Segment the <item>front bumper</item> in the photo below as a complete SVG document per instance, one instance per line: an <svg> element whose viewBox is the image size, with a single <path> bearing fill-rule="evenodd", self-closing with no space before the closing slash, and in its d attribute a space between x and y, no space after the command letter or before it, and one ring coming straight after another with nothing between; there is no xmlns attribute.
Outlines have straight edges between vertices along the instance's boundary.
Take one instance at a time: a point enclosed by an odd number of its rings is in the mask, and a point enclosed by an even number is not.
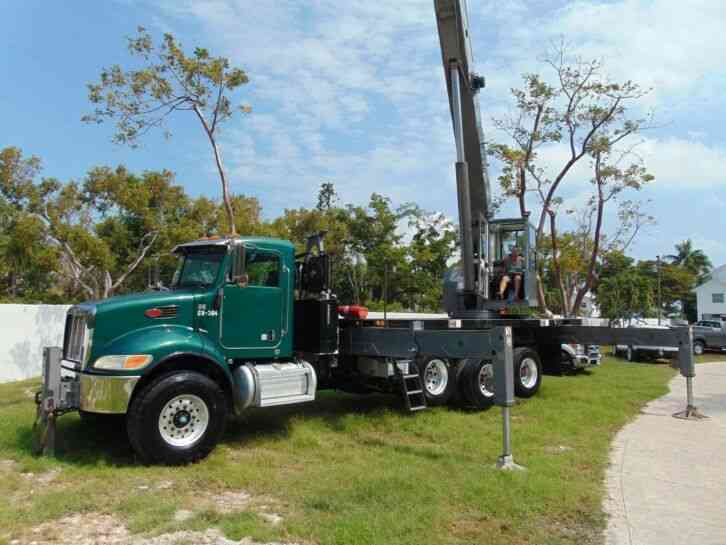
<svg viewBox="0 0 726 545"><path fill-rule="evenodd" d="M573 366L578 369L582 368L586 368L592 366L600 366L602 356L599 354L577 354L572 358L573 362Z"/></svg>
<svg viewBox="0 0 726 545"><path fill-rule="evenodd" d="M80 374L80 409L86 412L112 414L123 414L127 412L129 403L140 376L108 376L84 374Z"/></svg>
<svg viewBox="0 0 726 545"><path fill-rule="evenodd" d="M73 392L73 395L66 395L62 403L56 401L49 405L68 410L79 409L90 413L121 414L126 413L131 398L141 376L117 376L90 374L77 371L66 362L61 361L57 364L60 368L60 382L63 388L47 388L51 395L57 391L64 391Z"/></svg>

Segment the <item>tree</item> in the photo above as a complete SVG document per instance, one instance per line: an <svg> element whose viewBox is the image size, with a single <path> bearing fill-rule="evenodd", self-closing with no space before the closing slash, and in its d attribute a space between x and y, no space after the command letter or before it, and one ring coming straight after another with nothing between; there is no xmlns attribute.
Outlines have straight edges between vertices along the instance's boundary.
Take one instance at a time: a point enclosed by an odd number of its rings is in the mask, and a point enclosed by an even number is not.
<svg viewBox="0 0 726 545"><path fill-rule="evenodd" d="M438 213L434 214L423 211L417 207L413 207L409 220L409 227L413 229L413 235L408 247L407 258L410 263L410 291L408 295L409 303L408 307L412 310L439 311L441 307L443 292L443 278L457 247L457 230L451 221L442 214Z"/></svg>
<svg viewBox="0 0 726 545"><path fill-rule="evenodd" d="M330 210L336 206L338 201L338 196L333 183L329 182L325 182L321 184L318 196L318 203L316 208L320 211L325 211Z"/></svg>
<svg viewBox="0 0 726 545"><path fill-rule="evenodd" d="M654 287L652 281L632 267L626 270L601 280L597 296L598 304L603 317L613 320L628 320L636 316L647 316L652 313L654 302Z"/></svg>
<svg viewBox="0 0 726 545"><path fill-rule="evenodd" d="M672 265L683 269L692 275L692 281L688 289L682 291L680 299L683 312L690 321L697 321L696 297L692 290L697 286L705 282L709 279L712 268L712 263L702 250L693 248L692 240L688 239L675 245L676 254L664 256L666 260L670 261Z"/></svg>
<svg viewBox="0 0 726 545"><path fill-rule="evenodd" d="M530 212L528 197L534 194L540 208L536 231L537 245L545 244L545 233L549 230L552 261L557 284L566 310L576 312L582 299L594 284L603 228L604 211L608 203L615 200L626 189L638 189L653 179L639 160L632 155L632 146L623 147L628 139L646 127L648 119L630 119L627 114L627 106L648 92L629 80L621 83L608 80L601 62L568 57L565 46L560 44L545 61L553 73L555 83L551 84L538 74L524 74L524 88L512 90L517 109L515 115L494 121L496 126L510 137L511 143L490 145L490 153L504 165L499 181L505 196L516 199L523 217ZM568 309L559 251L556 218L562 200L559 195L563 182L573 178L581 183L589 180L574 177L573 168L585 161L589 163L593 193L588 206L594 213L592 241L583 282L578 288L572 309ZM547 168L542 150L563 144L566 150L564 160L552 170ZM544 272L540 267L538 289L540 305L546 309L542 276Z"/></svg>
<svg viewBox="0 0 726 545"><path fill-rule="evenodd" d="M151 35L141 26L136 37L127 39L130 54L141 59L143 66L139 69L124 70L118 65L102 70L99 83L88 85L90 102L96 107L93 113L83 116L82 120L91 123L99 123L112 118L116 124L115 142L137 146L139 138L152 129L165 127L171 113L183 111L193 112L200 123L211 145L222 187L223 201L231 234L236 234L232 200L217 138L217 132L221 124L231 118L236 111L249 113L249 106L233 107L229 94L248 82L248 76L242 69L231 67L228 58L212 57L207 49L197 47L191 55L185 54L173 35L166 33L158 46L154 44ZM165 129L165 134L170 137L170 132Z"/></svg>
<svg viewBox="0 0 726 545"><path fill-rule="evenodd" d="M162 240L167 245L178 227L188 200L181 187L173 185L173 176L169 171L145 172L140 176L129 173L123 166L115 169L100 167L92 169L81 183L75 181L64 184L53 178L35 179L40 170L40 162L36 157L24 158L18 148L7 148L0 153L0 195L17 214L34 220L38 237L59 256L55 272L68 284L70 293L77 292L85 298L106 298L119 291L137 270L155 245ZM16 227L11 236L19 237L20 228Z"/></svg>
<svg viewBox="0 0 726 545"><path fill-rule="evenodd" d="M674 265L683 267L697 276L699 283L707 280L712 267L712 263L702 250L693 248L692 240L688 239L675 245L676 254L664 256Z"/></svg>

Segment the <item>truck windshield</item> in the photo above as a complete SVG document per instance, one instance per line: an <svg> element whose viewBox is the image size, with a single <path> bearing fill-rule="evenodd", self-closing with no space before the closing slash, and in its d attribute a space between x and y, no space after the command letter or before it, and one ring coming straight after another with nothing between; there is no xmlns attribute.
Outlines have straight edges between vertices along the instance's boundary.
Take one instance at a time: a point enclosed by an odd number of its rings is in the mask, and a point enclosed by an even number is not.
<svg viewBox="0 0 726 545"><path fill-rule="evenodd" d="M217 278L221 264L226 253L226 247L205 247L201 248L189 249L179 256L179 260L176 271L172 280L172 288L195 287L201 286L205 287L213 285Z"/></svg>

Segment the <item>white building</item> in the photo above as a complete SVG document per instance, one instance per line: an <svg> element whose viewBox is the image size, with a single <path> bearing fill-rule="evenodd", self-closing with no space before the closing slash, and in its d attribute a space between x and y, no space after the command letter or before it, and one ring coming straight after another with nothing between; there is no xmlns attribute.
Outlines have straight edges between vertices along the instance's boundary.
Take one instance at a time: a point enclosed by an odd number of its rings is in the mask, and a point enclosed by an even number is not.
<svg viewBox="0 0 726 545"><path fill-rule="evenodd" d="M707 282L699 286L695 289L697 300L697 311L698 319L710 319L718 317L722 317L726 320L726 265L714 269L711 273L711 279Z"/></svg>

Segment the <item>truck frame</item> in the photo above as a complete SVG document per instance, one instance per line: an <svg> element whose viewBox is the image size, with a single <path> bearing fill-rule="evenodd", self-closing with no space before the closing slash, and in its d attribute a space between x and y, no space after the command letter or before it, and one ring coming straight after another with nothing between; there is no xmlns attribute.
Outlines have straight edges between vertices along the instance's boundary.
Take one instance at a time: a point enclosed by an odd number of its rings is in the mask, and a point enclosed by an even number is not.
<svg viewBox="0 0 726 545"><path fill-rule="evenodd" d="M228 415L254 407L268 407L314 401L317 390L334 389L358 393L386 392L400 396L407 410L416 412L430 406L454 403L480 409L496 404L510 408L516 396L529 398L539 391L544 370L559 371L563 343L594 344L657 344L677 346L683 372L693 374L689 329L632 330L587 326L576 320L555 320L501 314L508 302L490 297L506 239L522 246L524 260L521 298L533 307L536 253L528 218L493 219L478 104L475 95L484 85L483 78L473 75L466 7L464 0L434 0L457 150L456 172L462 246L462 267L455 267L446 275L444 303L448 316L369 317L365 308L339 304L332 290L331 257L325 250L323 233L309 237L305 251L297 255L290 241L258 237L207 238L179 245L174 250L180 261L170 290L117 297L73 306L68 312L63 347L45 349L42 388L37 397L42 449L52 449L56 419L65 412L79 411L82 418L124 413L129 442L144 463L184 464L204 458L220 440Z"/></svg>

